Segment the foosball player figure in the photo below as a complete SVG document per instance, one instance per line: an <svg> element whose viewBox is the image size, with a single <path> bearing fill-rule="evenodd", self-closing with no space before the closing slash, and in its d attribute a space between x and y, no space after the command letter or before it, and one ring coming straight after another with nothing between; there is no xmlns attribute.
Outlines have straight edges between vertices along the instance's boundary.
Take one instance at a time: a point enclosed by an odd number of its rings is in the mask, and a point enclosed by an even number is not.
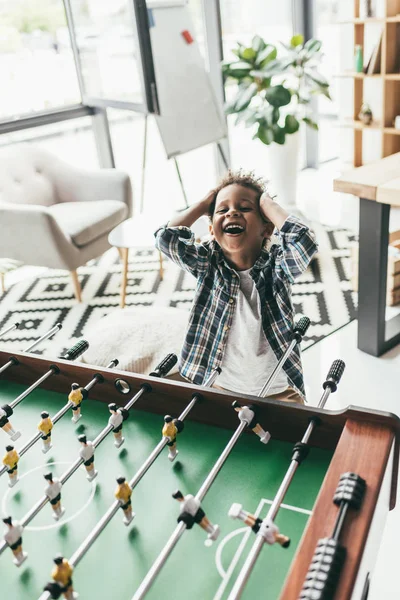
<svg viewBox="0 0 400 600"><path fill-rule="evenodd" d="M49 499L50 503L52 506L54 519L57 520L65 513L65 508L61 506L61 491L62 485L60 481L56 478L53 479L52 473L48 473L43 476L48 481L48 485L45 490L45 493Z"/></svg>
<svg viewBox="0 0 400 600"><path fill-rule="evenodd" d="M107 405L111 415L109 419L108 424L113 426L114 441L114 445L118 448L124 443L125 439L122 435L122 431L123 421L128 416L128 412L123 409L116 407L118 406L114 403Z"/></svg>
<svg viewBox="0 0 400 600"><path fill-rule="evenodd" d="M2 463L7 467L7 471L9 476L9 487L13 487L17 483L18 479L18 462L20 457L18 453L15 449L13 445L7 445L6 448L6 453L3 458Z"/></svg>
<svg viewBox="0 0 400 600"><path fill-rule="evenodd" d="M87 440L86 434L78 436L78 440L81 444L81 448L79 453L81 458L83 459L85 468L86 468L88 481L92 481L98 474L94 467L94 456L95 448L93 442Z"/></svg>
<svg viewBox="0 0 400 600"><path fill-rule="evenodd" d="M212 525L202 509L200 505L200 501L190 494L184 495L178 490L171 496L181 503L180 514L177 520L178 522L184 522L188 530L191 529L194 523L199 524L208 534L206 545L218 538L220 531L219 525Z"/></svg>
<svg viewBox="0 0 400 600"><path fill-rule="evenodd" d="M9 546L13 553L14 557L13 562L18 568L24 561L27 558L28 554L22 550L22 536L23 528L17 520L13 522L11 517L7 517L2 519L7 528L4 534L4 539Z"/></svg>
<svg viewBox="0 0 400 600"><path fill-rule="evenodd" d="M238 503L233 503L228 513L229 516L234 519L238 519L242 521L251 528L254 533L261 535L266 543L272 545L275 543L279 543L284 549L290 546L290 538L282 534L280 534L279 529L271 519L261 519L256 517L252 514L242 509L242 505Z"/></svg>
<svg viewBox="0 0 400 600"><path fill-rule="evenodd" d="M162 431L162 435L169 440L167 444L169 449L168 458L172 463L176 457L179 452L176 448L176 438L177 434L183 430L183 422L178 419L174 419L169 415L164 416L164 425Z"/></svg>
<svg viewBox="0 0 400 600"><path fill-rule="evenodd" d="M81 405L82 401L88 397L88 392L85 388L81 387L76 383L71 384L71 391L67 399L72 403L72 407L73 415L71 420L75 423L81 418Z"/></svg>
<svg viewBox="0 0 400 600"><path fill-rule="evenodd" d="M73 569L66 558L61 555L57 555L54 559L55 566L51 575L54 581L47 584L44 590L50 593L51 597L56 600L63 594L64 598L67 600L73 600L78 598L80 596L73 590L72 577Z"/></svg>
<svg viewBox="0 0 400 600"><path fill-rule="evenodd" d="M256 411L256 407L253 405L244 406L240 406L238 402L234 401L231 406L239 413L239 417L240 421L244 421L248 423L248 427L254 431L259 438L262 443L267 444L271 437L270 433L265 431L257 421Z"/></svg>
<svg viewBox="0 0 400 600"><path fill-rule="evenodd" d="M16 441L22 434L18 431L14 430L8 418L13 414L13 409L7 404L0 407L0 426L10 437L12 441Z"/></svg>
<svg viewBox="0 0 400 600"><path fill-rule="evenodd" d="M115 498L120 502L121 508L124 513L124 517L123 522L127 527L133 519L135 515L132 511L131 501L132 489L126 481L125 477L118 477L116 481L118 485L115 492Z"/></svg>
<svg viewBox="0 0 400 600"><path fill-rule="evenodd" d="M41 421L39 422L38 429L42 435L41 437L43 442L42 452L47 453L52 447L51 438L51 434L53 426L53 423L50 417L48 412L42 410L41 415Z"/></svg>

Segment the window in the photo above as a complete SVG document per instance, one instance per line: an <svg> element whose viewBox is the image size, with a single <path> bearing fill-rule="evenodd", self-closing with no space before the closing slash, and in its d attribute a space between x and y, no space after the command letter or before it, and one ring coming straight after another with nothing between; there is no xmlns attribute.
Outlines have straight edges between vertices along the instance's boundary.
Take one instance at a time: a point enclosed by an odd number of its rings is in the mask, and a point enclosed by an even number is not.
<svg viewBox="0 0 400 600"><path fill-rule="evenodd" d="M65 14L62 0L0 0L0 79L2 83L2 92L0 96L0 120L19 115L79 103L81 100Z"/></svg>

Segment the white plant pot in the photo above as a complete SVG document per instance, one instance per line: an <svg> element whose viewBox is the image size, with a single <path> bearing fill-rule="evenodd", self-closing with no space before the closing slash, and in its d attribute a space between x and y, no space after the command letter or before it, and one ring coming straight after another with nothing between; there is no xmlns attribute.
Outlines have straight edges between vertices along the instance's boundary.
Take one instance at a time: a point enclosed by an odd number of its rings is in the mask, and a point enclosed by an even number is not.
<svg viewBox="0 0 400 600"><path fill-rule="evenodd" d="M286 136L285 144L282 145L274 143L267 147L267 160L268 168L267 177L270 181L270 190L277 195L276 199L278 203L287 209L296 206L297 181L299 168L300 142L300 131Z"/></svg>

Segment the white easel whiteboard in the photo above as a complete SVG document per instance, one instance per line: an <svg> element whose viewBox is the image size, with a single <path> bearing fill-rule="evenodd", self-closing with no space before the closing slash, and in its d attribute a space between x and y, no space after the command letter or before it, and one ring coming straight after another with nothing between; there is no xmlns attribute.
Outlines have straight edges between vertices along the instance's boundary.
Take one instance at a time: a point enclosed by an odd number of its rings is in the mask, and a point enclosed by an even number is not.
<svg viewBox="0 0 400 600"><path fill-rule="evenodd" d="M155 117L168 158L173 157L212 142L217 142L227 135L225 123L222 117L213 92L210 80L197 44L189 9L183 0L170 0L166 2L148 2L151 41L157 88L160 115ZM187 31L189 35L182 33ZM189 40L185 39L184 34Z"/></svg>

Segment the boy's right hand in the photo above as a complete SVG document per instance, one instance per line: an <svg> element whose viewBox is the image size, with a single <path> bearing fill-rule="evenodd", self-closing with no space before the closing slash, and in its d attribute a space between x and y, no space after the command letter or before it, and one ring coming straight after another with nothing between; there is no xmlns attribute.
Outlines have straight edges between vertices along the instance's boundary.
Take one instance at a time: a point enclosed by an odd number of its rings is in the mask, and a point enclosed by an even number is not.
<svg viewBox="0 0 400 600"><path fill-rule="evenodd" d="M201 201L201 203L204 207L204 215L208 215L210 206L215 199L216 193L215 194L215 189L211 189Z"/></svg>

